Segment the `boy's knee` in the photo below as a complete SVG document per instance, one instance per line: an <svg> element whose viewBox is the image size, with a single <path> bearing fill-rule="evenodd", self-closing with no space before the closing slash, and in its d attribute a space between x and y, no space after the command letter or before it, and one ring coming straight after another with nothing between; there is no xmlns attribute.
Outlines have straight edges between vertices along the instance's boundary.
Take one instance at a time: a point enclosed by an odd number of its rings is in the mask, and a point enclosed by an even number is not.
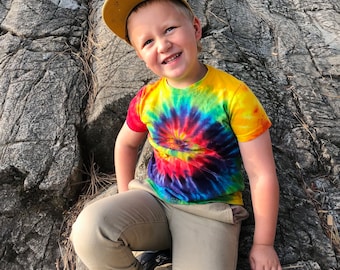
<svg viewBox="0 0 340 270"><path fill-rule="evenodd" d="M85 208L79 215L76 220L72 226L71 234L70 235L70 239L75 249L76 250L77 250L79 246L85 247L87 246L91 247L94 243L95 242L95 238L94 238L98 231L99 225L98 217L95 217L95 213L93 214L91 210L92 209Z"/></svg>

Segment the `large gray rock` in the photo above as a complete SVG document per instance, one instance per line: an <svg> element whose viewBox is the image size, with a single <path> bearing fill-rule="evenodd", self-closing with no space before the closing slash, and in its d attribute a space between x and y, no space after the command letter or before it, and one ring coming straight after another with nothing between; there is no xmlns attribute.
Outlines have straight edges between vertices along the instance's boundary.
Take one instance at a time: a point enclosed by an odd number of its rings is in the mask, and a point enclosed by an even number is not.
<svg viewBox="0 0 340 270"><path fill-rule="evenodd" d="M114 173L112 152L115 138L124 120L128 103L139 88L156 78L136 56L132 48L113 36L101 21L102 0L85 1L79 0L13 0L0 3L0 179L2 203L0 207L0 255L0 269L72 269L74 262L72 251L63 247L60 234L66 235L79 207L72 208L71 214L64 212L76 198L83 179L88 180L83 168L92 164L101 173ZM276 242L276 247L285 269L340 269L338 237L340 204L340 136L339 116L340 112L340 2L336 0L281 1L231 0L190 1L202 22L204 31L202 61L225 70L243 80L252 88L263 104L273 122L271 131L281 190L281 201ZM242 226L238 270L249 269L247 257L251 246L254 221L252 215ZM145 166L151 150L144 150L137 172L140 178L145 174ZM249 188L245 192L246 205L252 214ZM105 195L116 193L114 185ZM79 264L77 270L85 268Z"/></svg>
<svg viewBox="0 0 340 270"><path fill-rule="evenodd" d="M15 0L1 2L0 9L1 35L0 40L0 187L0 191L2 203L0 209L0 242L0 269L53 269L58 257L60 257L58 242L63 210L75 196L77 185L82 178L80 146L78 138L85 106L87 86L81 54L83 40L87 31L88 11L80 1L36 1Z"/></svg>

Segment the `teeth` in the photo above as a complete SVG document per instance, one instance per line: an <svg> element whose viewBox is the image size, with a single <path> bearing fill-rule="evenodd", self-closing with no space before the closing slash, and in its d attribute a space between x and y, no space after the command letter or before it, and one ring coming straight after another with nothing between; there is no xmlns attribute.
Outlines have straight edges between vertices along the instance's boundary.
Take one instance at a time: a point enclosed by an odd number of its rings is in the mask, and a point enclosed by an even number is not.
<svg viewBox="0 0 340 270"><path fill-rule="evenodd" d="M168 63L174 60L179 57L180 54L178 54L174 55L174 56L170 58L165 60L165 61L163 62Z"/></svg>

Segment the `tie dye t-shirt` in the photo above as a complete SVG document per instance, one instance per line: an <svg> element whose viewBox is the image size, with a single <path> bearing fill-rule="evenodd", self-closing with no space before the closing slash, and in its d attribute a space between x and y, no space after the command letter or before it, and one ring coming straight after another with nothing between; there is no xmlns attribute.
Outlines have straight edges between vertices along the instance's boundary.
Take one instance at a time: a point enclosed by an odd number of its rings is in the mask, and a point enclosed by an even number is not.
<svg viewBox="0 0 340 270"><path fill-rule="evenodd" d="M132 100L128 109L127 124L133 131L140 132L148 131L148 139L154 150L153 155L148 165L148 182L159 197L164 201L181 204L204 203L215 201L224 202L231 204L243 204L241 191L245 188L241 172L241 158L238 143L252 140L261 134L270 127L271 123L259 101L246 85L234 77L220 70L207 65L208 71L204 78L196 83L184 89L178 89L170 87L164 78L142 88Z"/></svg>

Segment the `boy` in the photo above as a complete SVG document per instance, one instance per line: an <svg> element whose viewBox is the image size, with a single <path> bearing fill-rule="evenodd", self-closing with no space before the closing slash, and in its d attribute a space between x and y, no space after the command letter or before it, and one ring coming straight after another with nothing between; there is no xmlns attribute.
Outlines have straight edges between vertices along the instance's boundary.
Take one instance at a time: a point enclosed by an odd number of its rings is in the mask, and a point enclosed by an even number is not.
<svg viewBox="0 0 340 270"><path fill-rule="evenodd" d="M242 206L242 192L244 184L241 174L241 158L249 178L256 225L253 244L250 254L251 269L282 269L273 246L277 219L279 190L269 133L270 122L260 103L246 85L225 72L203 64L198 60L199 44L202 33L200 22L185 0L106 0L103 9L103 19L112 31L132 46L148 68L160 77L158 81L142 88L130 103L126 120L116 140L115 151L115 167L119 194L92 203L82 211L73 227L71 237L77 254L89 269L143 269L142 264L132 255L132 250L159 250L172 249L172 270L235 270L237 264L238 240L241 222L248 214ZM149 163L147 179L133 180L139 147L147 137L153 149L153 154Z"/></svg>

